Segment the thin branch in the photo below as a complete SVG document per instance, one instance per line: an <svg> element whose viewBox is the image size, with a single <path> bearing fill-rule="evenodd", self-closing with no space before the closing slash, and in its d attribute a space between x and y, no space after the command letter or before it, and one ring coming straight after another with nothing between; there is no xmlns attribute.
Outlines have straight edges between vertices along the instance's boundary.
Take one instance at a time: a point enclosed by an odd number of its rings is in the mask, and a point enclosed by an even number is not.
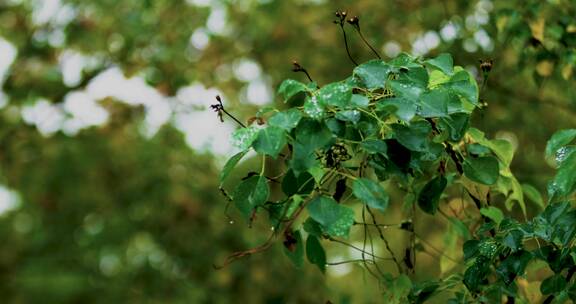
<svg viewBox="0 0 576 304"><path fill-rule="evenodd" d="M355 66L358 66L358 64L353 58L351 55L349 48L348 43L346 32L344 28L345 20L346 22L346 17L347 13L344 11L338 11L335 13L339 20L333 22L340 26L343 35L344 41L344 42L347 54L349 58Z"/></svg>
<svg viewBox="0 0 576 304"><path fill-rule="evenodd" d="M364 44L368 46L373 53L380 59L382 59L378 52L375 50L363 35L361 31L359 20L359 17L357 16L354 17L349 19L348 22L350 24L353 26L359 35Z"/></svg>
<svg viewBox="0 0 576 304"><path fill-rule="evenodd" d="M389 243L385 237L384 236L381 229L376 221L375 217L371 209L367 206L366 205L367 210L371 216L373 223L377 229L379 236L383 241L387 250L390 254L393 260L396 265L399 272L399 273L403 273L401 265L397 259L396 258L393 251L392 250Z"/></svg>
<svg viewBox="0 0 576 304"><path fill-rule="evenodd" d="M344 245L348 247L352 248L356 250L372 257L375 258L382 260L390 260L393 258L389 258L381 257L366 251L362 249L344 241L333 238L329 236L328 235L327 240Z"/></svg>

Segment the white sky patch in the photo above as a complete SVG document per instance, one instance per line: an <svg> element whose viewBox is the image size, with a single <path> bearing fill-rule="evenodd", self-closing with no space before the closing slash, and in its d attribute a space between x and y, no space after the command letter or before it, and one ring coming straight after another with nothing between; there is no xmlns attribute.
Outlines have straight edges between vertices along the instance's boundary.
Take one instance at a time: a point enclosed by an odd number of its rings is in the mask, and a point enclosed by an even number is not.
<svg viewBox="0 0 576 304"><path fill-rule="evenodd" d="M246 82L253 81L261 77L262 71L260 65L253 60L244 58L237 61L234 65L234 75L238 80Z"/></svg>
<svg viewBox="0 0 576 304"><path fill-rule="evenodd" d="M226 103L226 99L220 91L214 88L205 88L203 84L199 83L195 83L193 84L179 89L176 95L177 101L185 105L199 106L203 106L207 108L210 104L216 103L215 96L220 95Z"/></svg>
<svg viewBox="0 0 576 304"><path fill-rule="evenodd" d="M0 37L0 55L1 53L0 60L0 86L5 79L6 73L11 65L15 59L17 54L17 49L10 43L6 40Z"/></svg>
<svg viewBox="0 0 576 304"><path fill-rule="evenodd" d="M201 83L194 83L192 85L179 89L176 95L176 103L186 106L195 106L201 108L196 111L179 111L175 114L174 121L174 126L186 134L187 143L193 148L200 151L210 151L218 155L230 156L237 152L231 143L231 135L236 127L229 117L224 117L224 123L220 122L215 113L209 109L209 105L216 103L215 96L220 95L226 105L227 98L218 90L214 88L205 88Z"/></svg>
<svg viewBox="0 0 576 304"><path fill-rule="evenodd" d="M52 104L46 100L40 99L35 104L28 106L22 107L22 116L25 122L32 125L35 125L41 134L48 136L60 130L65 119L65 116L61 108Z"/></svg>
<svg viewBox="0 0 576 304"><path fill-rule="evenodd" d="M437 47L440 43L440 38L438 34L434 31L428 31L423 35L417 38L412 44L412 52L416 55L425 55L431 50Z"/></svg>
<svg viewBox="0 0 576 304"><path fill-rule="evenodd" d="M210 41L210 38L205 28L197 28L192 34L190 38L190 44L195 48L199 50L201 50L205 49L208 45Z"/></svg>
<svg viewBox="0 0 576 304"><path fill-rule="evenodd" d="M86 61L83 55L77 52L70 50L65 50L59 57L59 63L61 71L62 71L64 84L70 87L77 85L82 79L82 71L84 67Z"/></svg>
<svg viewBox="0 0 576 304"><path fill-rule="evenodd" d="M389 57L396 57L401 51L401 46L395 41L390 41L386 43L385 43L382 49L383 49L383 52Z"/></svg>
<svg viewBox="0 0 576 304"><path fill-rule="evenodd" d="M43 24L47 23L57 15L58 11L61 6L61 0L38 0L33 4L34 10L32 15L32 19L35 24Z"/></svg>
<svg viewBox="0 0 576 304"><path fill-rule="evenodd" d="M95 100L99 100L108 97L112 97L120 100L130 105L143 105L146 110L145 124L144 129L145 135L150 136L154 135L159 128L170 120L172 113L172 109L170 106L170 99L162 95L154 88L146 84L145 80L139 77L126 78L118 68L110 68L99 75L88 85L87 89L88 95Z"/></svg>
<svg viewBox="0 0 576 304"><path fill-rule="evenodd" d="M227 25L226 20L227 22L227 12L225 7L217 4L211 6L211 12L206 22L206 27L210 33L218 35L224 35L228 32Z"/></svg>
<svg viewBox="0 0 576 304"><path fill-rule="evenodd" d="M250 82L246 88L246 102L260 106L268 104L273 98L273 93L269 85L262 79L257 79L257 80Z"/></svg>
<svg viewBox="0 0 576 304"><path fill-rule="evenodd" d="M205 7L210 6L210 5L213 0L186 0L187 3L194 6Z"/></svg>
<svg viewBox="0 0 576 304"><path fill-rule="evenodd" d="M440 36L441 36L443 40L448 42L452 41L458 37L458 33L460 29L455 23L451 22L450 22L446 24L440 29Z"/></svg>
<svg viewBox="0 0 576 304"><path fill-rule="evenodd" d="M20 206L21 202L18 193L2 185L0 185L0 217L8 212L16 209Z"/></svg>
<svg viewBox="0 0 576 304"><path fill-rule="evenodd" d="M70 135L76 134L81 129L88 127L101 125L108 121L109 113L102 107L89 95L85 92L77 91L68 94L65 99L64 105L64 109L71 117L70 119L66 120L63 126L63 131Z"/></svg>
<svg viewBox="0 0 576 304"><path fill-rule="evenodd" d="M489 36L484 29L481 29L474 33L474 39L479 46L485 51L492 51L493 47L492 39Z"/></svg>

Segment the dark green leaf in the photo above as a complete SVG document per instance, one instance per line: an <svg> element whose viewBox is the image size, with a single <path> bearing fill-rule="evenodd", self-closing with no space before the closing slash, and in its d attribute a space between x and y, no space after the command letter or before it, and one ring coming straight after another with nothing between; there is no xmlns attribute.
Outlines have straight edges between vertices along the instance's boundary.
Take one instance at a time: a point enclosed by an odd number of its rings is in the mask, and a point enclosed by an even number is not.
<svg viewBox="0 0 576 304"><path fill-rule="evenodd" d="M280 128L272 126L266 128L261 130L260 131L256 139L253 143L253 147L256 152L263 154L269 155L275 159L287 143L286 135L284 130Z"/></svg>
<svg viewBox="0 0 576 304"><path fill-rule="evenodd" d="M448 131L449 136L449 140L453 142L459 142L463 137L467 130L469 126L470 115L465 113L455 113L448 116L450 117L444 117L439 120L441 128ZM487 148L485 149L489 152Z"/></svg>
<svg viewBox="0 0 576 304"><path fill-rule="evenodd" d="M282 181L282 190L287 196L291 196L295 194L309 194L314 188L315 183L312 175L307 172L302 172L297 178L292 170L288 170Z"/></svg>
<svg viewBox="0 0 576 304"><path fill-rule="evenodd" d="M478 106L478 87L476 82L472 76L466 71L462 70L453 75L448 82L442 84L442 86L462 97L466 100L474 105Z"/></svg>
<svg viewBox="0 0 576 304"><path fill-rule="evenodd" d="M237 164L242 158L246 153L247 152L240 152L231 157L226 163L220 173L220 179L219 177L220 185L222 185L225 180L226 179Z"/></svg>
<svg viewBox="0 0 576 304"><path fill-rule="evenodd" d="M426 184L420 192L418 198L418 206L426 213L434 215L437 211L440 197L445 188L447 184L447 179L443 176L437 176Z"/></svg>
<svg viewBox="0 0 576 304"><path fill-rule="evenodd" d="M483 184L490 185L494 184L497 180L499 175L499 167L498 160L490 155L485 157L471 158L467 158L464 163L464 174L471 180Z"/></svg>
<svg viewBox="0 0 576 304"><path fill-rule="evenodd" d="M559 274L556 274L552 276L547 278L541 283L540 290L543 295L553 294L561 291L565 289L567 284L567 280L563 276Z"/></svg>
<svg viewBox="0 0 576 304"><path fill-rule="evenodd" d="M300 231L295 231L288 235L284 241L284 253L289 257L292 262L297 268L301 268L303 266L304 252L304 246L301 235Z"/></svg>
<svg viewBox="0 0 576 304"><path fill-rule="evenodd" d="M233 193L233 199L236 206L246 219L250 218L253 209L265 203L268 199L270 191L265 177L259 176L253 176L241 182L235 189Z"/></svg>
<svg viewBox="0 0 576 304"><path fill-rule="evenodd" d="M371 154L375 154L379 153L385 155L386 155L387 151L387 146L385 141L376 139L369 139L364 141L361 145L363 149L367 152Z"/></svg>
<svg viewBox="0 0 576 304"><path fill-rule="evenodd" d="M548 188L548 192L550 199L558 196L563 197L569 195L575 191L576 181L576 151L570 154L561 164L553 180L549 183Z"/></svg>
<svg viewBox="0 0 576 304"><path fill-rule="evenodd" d="M310 217L309 216L305 222L304 221L303 227L306 232L310 235L312 235L317 237L321 237L323 234L321 225Z"/></svg>
<svg viewBox="0 0 576 304"><path fill-rule="evenodd" d="M387 208L389 201L389 197L385 190L378 183L366 178L357 178L353 184L353 192L354 196L361 200L369 206L376 209L383 211Z"/></svg>
<svg viewBox="0 0 576 304"><path fill-rule="evenodd" d="M268 121L268 125L281 128L287 131L289 131L296 127L300 120L302 116L301 112L296 109L289 109L289 110L277 113L272 116Z"/></svg>
<svg viewBox="0 0 576 304"><path fill-rule="evenodd" d="M377 103L377 110L385 110L397 116L398 118L407 123L410 122L415 115L417 111L417 104L414 102L401 97L396 97L392 98L388 98L385 102Z"/></svg>
<svg viewBox="0 0 576 304"><path fill-rule="evenodd" d="M480 241L476 240L469 240L464 243L463 247L464 255L464 260L466 261L472 258L476 257L479 251L479 247Z"/></svg>
<svg viewBox="0 0 576 304"><path fill-rule="evenodd" d="M477 258L476 262L466 270L464 274L463 281L465 285L470 291L475 292L479 290L480 285L484 284L486 280L486 276L489 274L490 270L489 265L487 260L483 258Z"/></svg>
<svg viewBox="0 0 576 304"><path fill-rule="evenodd" d="M431 127L428 122L424 121L416 121L407 126L399 124L395 124L391 125L391 126L395 133L395 137L402 145L413 151L425 152L428 148L428 136L431 130Z"/></svg>
<svg viewBox="0 0 576 304"><path fill-rule="evenodd" d="M510 255L498 265L496 271L499 276L504 282L507 285L511 284L517 276L522 276L528 264L532 259L532 255L526 251L522 250L514 253Z"/></svg>
<svg viewBox="0 0 576 304"><path fill-rule="evenodd" d="M363 108L367 107L369 104L369 100L366 96L357 94L353 94L351 100L351 105Z"/></svg>
<svg viewBox="0 0 576 304"><path fill-rule="evenodd" d="M312 264L317 265L320 270L324 273L326 264L326 254L318 238L313 235L309 235L307 239L306 246L306 254L308 261Z"/></svg>
<svg viewBox="0 0 576 304"><path fill-rule="evenodd" d="M558 131L551 137L547 143L545 152L547 157L555 157L556 152L562 147L569 144L576 139L576 129L567 129Z"/></svg>
<svg viewBox="0 0 576 304"><path fill-rule="evenodd" d="M310 217L320 224L324 232L335 237L348 237L349 231L354 222L354 214L353 210L337 203L336 201L329 197L324 196L320 196L309 202L308 209Z"/></svg>
<svg viewBox="0 0 576 304"><path fill-rule="evenodd" d="M354 124L358 123L361 117L361 115L360 111L356 110L346 110L344 111L339 112L334 116L338 119L342 121L346 121L351 122Z"/></svg>
<svg viewBox="0 0 576 304"><path fill-rule="evenodd" d="M358 78L364 87L371 90L381 88L385 88L386 83L388 79L388 75L391 71L393 69L382 60L372 60L360 65L355 68L353 73L356 78Z"/></svg>
<svg viewBox="0 0 576 304"><path fill-rule="evenodd" d="M289 101L290 99L299 93L308 91L308 87L304 84L295 80L289 79L287 79L282 82L278 90L278 93L283 97L285 102Z"/></svg>
<svg viewBox="0 0 576 304"><path fill-rule="evenodd" d="M419 109L418 114L423 117L446 117L448 114L448 101L450 97L449 93L447 91L440 89L435 89L437 90L428 91L422 94L419 100Z"/></svg>

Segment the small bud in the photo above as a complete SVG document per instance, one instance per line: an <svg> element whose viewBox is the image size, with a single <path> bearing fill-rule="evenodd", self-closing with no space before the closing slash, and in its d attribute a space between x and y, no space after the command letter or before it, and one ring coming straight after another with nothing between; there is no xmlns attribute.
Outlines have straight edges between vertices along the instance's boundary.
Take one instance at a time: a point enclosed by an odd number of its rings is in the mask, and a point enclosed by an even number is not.
<svg viewBox="0 0 576 304"><path fill-rule="evenodd" d="M336 17L340 17L341 15L339 11L336 11L335 14Z"/></svg>
<svg viewBox="0 0 576 304"><path fill-rule="evenodd" d="M491 59L487 60L480 60L480 67L483 72L486 73L490 72L493 66L493 60Z"/></svg>
<svg viewBox="0 0 576 304"><path fill-rule="evenodd" d="M348 23L352 25L357 26L359 25L359 18L358 16L354 16L354 17L347 20Z"/></svg>
<svg viewBox="0 0 576 304"><path fill-rule="evenodd" d="M218 94L216 97L217 102L218 101L221 102L221 98Z"/></svg>
<svg viewBox="0 0 576 304"><path fill-rule="evenodd" d="M346 17L347 16L347 12L345 11L343 11L340 13L342 17Z"/></svg>

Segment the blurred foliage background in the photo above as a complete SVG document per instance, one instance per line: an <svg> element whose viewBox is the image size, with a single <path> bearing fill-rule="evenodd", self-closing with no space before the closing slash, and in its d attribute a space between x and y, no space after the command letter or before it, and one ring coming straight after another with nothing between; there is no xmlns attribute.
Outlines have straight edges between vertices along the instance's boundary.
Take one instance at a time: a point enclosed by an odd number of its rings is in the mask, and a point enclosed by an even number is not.
<svg viewBox="0 0 576 304"><path fill-rule="evenodd" d="M339 28L332 23L337 8L359 16L363 33L386 59L403 51L428 57L447 52L481 80L477 61L490 58L495 61L482 95L488 106L473 122L491 137L504 138L518 147L512 168L520 182L531 184L543 193L553 170L543 158L544 143L555 130L575 126L576 4L571 0L460 1L382 0L333 1L311 0L99 0L0 0L0 240L0 294L3 303L268 303L377 302L381 289L359 266L348 264L331 267L325 277L311 266L295 270L278 245L264 254L248 258L219 271L212 269L231 252L259 244L268 228L260 224L250 229L225 210L226 200L218 191L217 176L224 159L234 153L227 140L236 126L229 120L222 124L208 108L216 94L222 94L226 108L246 121L259 107L275 101L275 88L284 78L302 79L303 75L291 73L291 60L298 60L319 84L346 78L354 67L346 57ZM421 252L425 266L417 276L427 278L443 271L436 251ZM350 30L352 55L360 62L373 58L371 53ZM446 243L439 231L423 228L427 240L441 252ZM345 259L358 255L344 247L329 247L329 257ZM460 246L451 246L446 253L455 258L462 257ZM250 159L238 171L236 180L253 167Z"/></svg>

